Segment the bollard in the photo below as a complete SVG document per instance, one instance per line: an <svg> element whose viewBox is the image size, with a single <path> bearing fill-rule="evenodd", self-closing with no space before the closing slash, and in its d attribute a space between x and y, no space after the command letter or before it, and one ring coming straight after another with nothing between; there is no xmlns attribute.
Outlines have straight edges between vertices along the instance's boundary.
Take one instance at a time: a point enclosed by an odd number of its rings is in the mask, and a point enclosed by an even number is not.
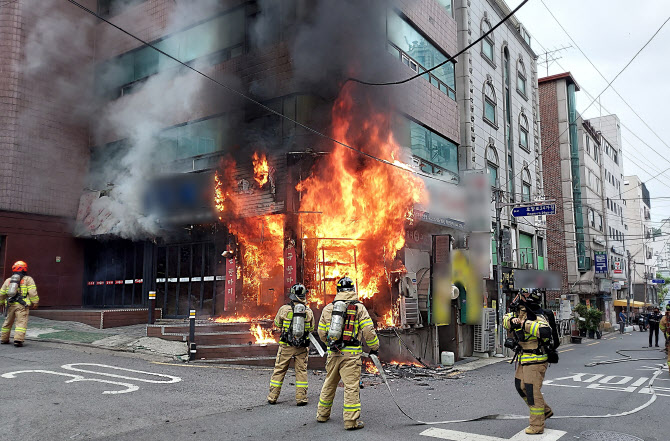
<svg viewBox="0 0 670 441"><path fill-rule="evenodd" d="M189 360L194 360L196 352L195 333L195 319L196 311L192 308L189 313L189 319L190 323L189 328Z"/></svg>
<svg viewBox="0 0 670 441"><path fill-rule="evenodd" d="M149 303L148 320L148 324L154 324L155 320L154 316L156 301L156 292L154 291L149 291L148 295L149 297Z"/></svg>

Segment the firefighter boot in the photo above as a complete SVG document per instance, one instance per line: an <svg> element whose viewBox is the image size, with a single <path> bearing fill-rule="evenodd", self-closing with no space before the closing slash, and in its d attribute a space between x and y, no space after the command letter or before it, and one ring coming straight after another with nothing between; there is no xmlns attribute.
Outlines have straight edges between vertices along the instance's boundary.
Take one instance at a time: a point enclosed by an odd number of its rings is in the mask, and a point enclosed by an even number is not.
<svg viewBox="0 0 670 441"><path fill-rule="evenodd" d="M14 341L14 346L17 347L21 347L23 346L23 342L21 341Z"/></svg>
<svg viewBox="0 0 670 441"><path fill-rule="evenodd" d="M365 426L363 422L359 420L355 420L353 421L347 421L345 424L345 430L356 430L361 429Z"/></svg>
<svg viewBox="0 0 670 441"><path fill-rule="evenodd" d="M281 390L281 387L270 386L270 390L268 395L267 400L269 404L276 404L278 398Z"/></svg>
<svg viewBox="0 0 670 441"><path fill-rule="evenodd" d="M525 430L525 433L531 435L543 434L544 433L544 429L533 428L532 426L528 426Z"/></svg>

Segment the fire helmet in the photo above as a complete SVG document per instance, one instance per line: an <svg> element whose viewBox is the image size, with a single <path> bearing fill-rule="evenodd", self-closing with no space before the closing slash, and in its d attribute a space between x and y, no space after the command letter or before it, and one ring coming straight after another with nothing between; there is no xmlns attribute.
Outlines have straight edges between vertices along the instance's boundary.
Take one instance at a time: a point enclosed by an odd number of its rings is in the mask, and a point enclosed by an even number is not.
<svg viewBox="0 0 670 441"><path fill-rule="evenodd" d="M304 285L300 284L296 284L291 287L289 298L290 300L304 302L306 298L307 291L308 291L306 287Z"/></svg>
<svg viewBox="0 0 670 441"><path fill-rule="evenodd" d="M24 272L24 273L28 272L28 266L26 262L22 261L16 261L12 266L12 271L13 273Z"/></svg>
<svg viewBox="0 0 670 441"><path fill-rule="evenodd" d="M352 279L346 276L337 281L337 290L338 294L340 292L355 291L355 287L354 283Z"/></svg>

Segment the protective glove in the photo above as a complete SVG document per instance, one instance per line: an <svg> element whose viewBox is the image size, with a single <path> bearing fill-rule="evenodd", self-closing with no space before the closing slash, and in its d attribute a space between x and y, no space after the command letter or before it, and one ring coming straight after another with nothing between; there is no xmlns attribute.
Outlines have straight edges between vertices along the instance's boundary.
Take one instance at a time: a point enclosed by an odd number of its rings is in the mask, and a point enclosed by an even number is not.
<svg viewBox="0 0 670 441"><path fill-rule="evenodd" d="M379 355L379 354L378 350L370 350L369 353L369 355L374 355L378 357Z"/></svg>

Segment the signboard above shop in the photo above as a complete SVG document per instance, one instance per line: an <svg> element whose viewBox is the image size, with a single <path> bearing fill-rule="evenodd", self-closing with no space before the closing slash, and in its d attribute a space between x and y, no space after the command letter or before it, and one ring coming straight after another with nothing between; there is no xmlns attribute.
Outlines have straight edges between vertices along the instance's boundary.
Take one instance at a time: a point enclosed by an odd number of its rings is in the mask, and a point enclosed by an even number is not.
<svg viewBox="0 0 670 441"><path fill-rule="evenodd" d="M594 251L595 273L598 274L608 274L608 270L607 251Z"/></svg>
<svg viewBox="0 0 670 441"><path fill-rule="evenodd" d="M536 216L543 215L554 215L556 212L556 204L544 204L542 205L534 205L530 206L514 207L512 210L512 215L516 217Z"/></svg>

